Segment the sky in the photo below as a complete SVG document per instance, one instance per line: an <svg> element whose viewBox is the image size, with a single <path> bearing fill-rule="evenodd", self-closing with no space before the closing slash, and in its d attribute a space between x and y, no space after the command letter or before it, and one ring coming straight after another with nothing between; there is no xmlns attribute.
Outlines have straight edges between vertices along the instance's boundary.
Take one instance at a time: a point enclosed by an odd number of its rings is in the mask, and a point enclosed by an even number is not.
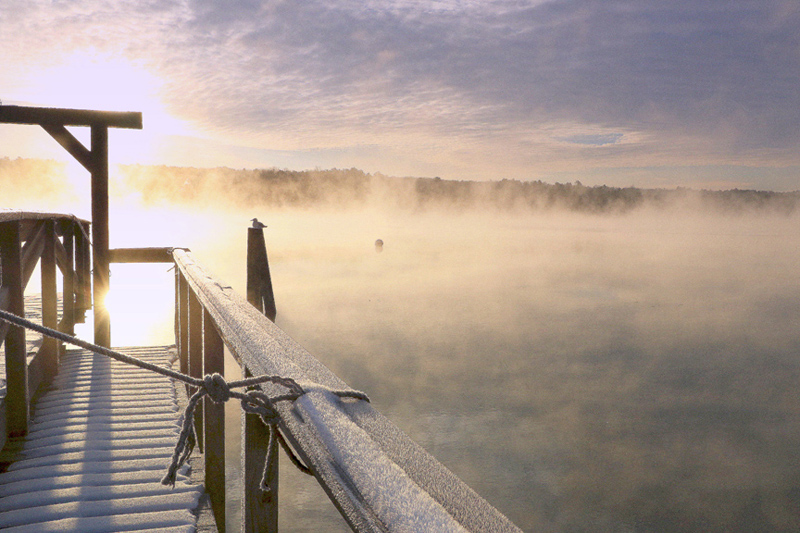
<svg viewBox="0 0 800 533"><path fill-rule="evenodd" d="M751 188L783 191L800 189L800 4L795 0L309 0L299 1L220 0L4 0L0 5L0 100L5 104L143 111L144 130L111 132L112 162L244 168L354 168L391 175L479 180L512 179L638 187ZM56 143L36 127L0 125L0 157L66 157Z"/></svg>

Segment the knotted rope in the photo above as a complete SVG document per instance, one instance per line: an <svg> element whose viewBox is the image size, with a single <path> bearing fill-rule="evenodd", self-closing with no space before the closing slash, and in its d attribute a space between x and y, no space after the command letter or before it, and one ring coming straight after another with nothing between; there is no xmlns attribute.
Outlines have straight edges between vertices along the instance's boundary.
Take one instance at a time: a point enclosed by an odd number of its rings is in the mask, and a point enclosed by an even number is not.
<svg viewBox="0 0 800 533"><path fill-rule="evenodd" d="M193 421L193 413L198 402L206 395L216 403L223 403L232 398L240 399L242 410L249 413L258 414L269 430L269 438L261 489L269 492L267 481L269 475L269 458L273 452L276 441L281 445L294 465L305 474L313 475L311 469L302 463L288 444L279 428L280 416L274 405L281 401L295 401L307 392L293 379L286 377L264 375L228 382L219 374L215 373L200 379L82 340L68 334L35 323L12 313L0 309L0 320L35 331L47 336L143 369L149 370L198 388L190 398L183 415L183 425L167 473L160 483L174 487L179 469L189 458L197 442ZM231 390L235 388L250 387L267 382L277 384L287 389L288 393L271 397L258 390L243 392ZM348 397L370 401L365 393L353 390L331 392L340 397Z"/></svg>

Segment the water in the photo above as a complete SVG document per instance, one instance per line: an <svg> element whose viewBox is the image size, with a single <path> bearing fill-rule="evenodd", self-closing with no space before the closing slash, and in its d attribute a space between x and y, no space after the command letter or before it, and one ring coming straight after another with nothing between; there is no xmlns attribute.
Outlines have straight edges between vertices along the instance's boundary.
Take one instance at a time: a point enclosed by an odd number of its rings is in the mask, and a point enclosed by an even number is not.
<svg viewBox="0 0 800 533"><path fill-rule="evenodd" d="M202 263L243 291L245 226L254 215L270 224L266 234L278 309L278 324L352 386L368 393L377 408L525 531L800 531L800 399L796 393L800 371L800 279L800 227L797 219L769 215L740 217L698 216L679 212L598 217L557 214L514 216L459 214L267 212L218 217L216 234L190 245ZM314 481L293 472L284 462L281 472L281 531L349 531ZM376 253L374 241L384 240L383 252Z"/></svg>

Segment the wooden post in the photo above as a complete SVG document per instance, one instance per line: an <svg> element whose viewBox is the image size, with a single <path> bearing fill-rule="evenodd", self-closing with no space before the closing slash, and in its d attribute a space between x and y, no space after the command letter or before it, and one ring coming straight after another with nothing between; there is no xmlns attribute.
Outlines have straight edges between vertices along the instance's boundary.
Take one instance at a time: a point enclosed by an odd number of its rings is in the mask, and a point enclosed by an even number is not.
<svg viewBox="0 0 800 533"><path fill-rule="evenodd" d="M66 260L67 264L63 273L62 299L63 331L74 336L74 326L76 322L75 273L75 236L74 232L78 231L74 222L63 225L63 242L66 255Z"/></svg>
<svg viewBox="0 0 800 533"><path fill-rule="evenodd" d="M210 496L218 531L225 533L225 407L223 403L214 403L207 395L204 399L205 487ZM224 345L210 314L205 309L203 313L204 363L204 374L211 374L215 373L224 374Z"/></svg>
<svg viewBox="0 0 800 533"><path fill-rule="evenodd" d="M243 488L244 492L242 501L243 529L246 533L263 532L278 533L278 515L279 467L277 447L273 447L273 454L266 458L270 431L257 415L242 413L242 456ZM262 228L248 228L247 255L247 300L274 322L276 315L276 308L273 293L263 232ZM269 461L270 478L267 481L270 491L262 491L260 487L265 460ZM242 376L250 377L250 373L243 364L242 369Z"/></svg>
<svg viewBox="0 0 800 533"><path fill-rule="evenodd" d="M91 267L89 242L87 238L89 230L89 225L76 221L74 226L75 248L76 296L76 320L84 324L86 311L91 308Z"/></svg>
<svg viewBox="0 0 800 533"><path fill-rule="evenodd" d="M248 228L247 253L247 300L274 322L277 314L263 232L262 228Z"/></svg>
<svg viewBox="0 0 800 533"><path fill-rule="evenodd" d="M6 334L5 342L6 385L7 389L5 401L6 409L6 425L8 437L19 437L27 434L30 415L28 384L27 352L24 327L10 326ZM0 275L0 285L6 292L6 310L19 316L24 316L24 299L22 279L20 224L16 222L0 223L0 258L2 269Z"/></svg>
<svg viewBox="0 0 800 533"><path fill-rule="evenodd" d="M91 144L92 164L91 175L93 251L94 255L93 270L94 291L93 295L94 317L94 340L96 344L109 348L111 344L111 332L109 315L105 304L105 300L109 287L109 226L108 173L108 125L91 125Z"/></svg>
<svg viewBox="0 0 800 533"><path fill-rule="evenodd" d="M58 329L58 304L56 270L55 242L56 238L55 221L50 220L45 222L45 241L41 261L42 311L42 324L52 329ZM42 343L41 353L43 357L43 366L44 382L49 383L57 373L58 358L60 343L54 339L44 336Z"/></svg>
<svg viewBox="0 0 800 533"><path fill-rule="evenodd" d="M269 470L271 475L268 481L269 491L262 491L260 486L267 453L269 437L269 428L265 426L258 415L242 412L242 457L243 489L242 506L243 532L248 533L266 532L271 533L278 533L278 464L277 446L273 447L273 453L269 459ZM246 377L252 376L243 365L242 374Z"/></svg>
<svg viewBox="0 0 800 533"><path fill-rule="evenodd" d="M203 375L203 309L199 301L193 291L189 291L188 320L189 339L188 342L188 352L189 374L193 377L202 379ZM198 403L194 411L194 421L198 448L202 451L204 450L203 413L203 403Z"/></svg>
<svg viewBox="0 0 800 533"><path fill-rule="evenodd" d="M178 346L180 365L180 372L184 374L189 374L189 351L188 347L189 341L189 294L188 283L184 277L176 267L176 272L178 277L177 284L178 315L179 327ZM189 392L187 385L187 393Z"/></svg>

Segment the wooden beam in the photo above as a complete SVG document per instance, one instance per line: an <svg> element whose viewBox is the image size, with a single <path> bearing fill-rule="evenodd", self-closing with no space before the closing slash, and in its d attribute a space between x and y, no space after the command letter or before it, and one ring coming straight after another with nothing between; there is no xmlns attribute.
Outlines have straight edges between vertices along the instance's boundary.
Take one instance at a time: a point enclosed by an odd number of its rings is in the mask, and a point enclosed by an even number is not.
<svg viewBox="0 0 800 533"><path fill-rule="evenodd" d="M30 405L28 399L28 376L27 351L24 328L17 326L8 327L5 337L6 395L6 420L7 436L12 437L24 436L27 432L30 416ZM0 256L2 260L2 271L0 271L0 285L9 290L5 310L20 316L24 316L24 287L22 279L21 243L18 222L0 223Z"/></svg>
<svg viewBox="0 0 800 533"><path fill-rule="evenodd" d="M0 123L37 125L84 126L98 126L133 129L142 129L142 114L138 112L122 112L53 108L1 105L0 110Z"/></svg>
<svg viewBox="0 0 800 533"><path fill-rule="evenodd" d="M248 228L247 245L247 268L246 273L247 279L246 283L247 297L248 301L274 322L276 317L276 307L270 273L268 260L263 232L262 228Z"/></svg>
<svg viewBox="0 0 800 533"><path fill-rule="evenodd" d="M65 245L57 238L56 238L54 242L56 259L57 265L62 274L65 274L67 269L72 269L71 261L68 257ZM67 238L65 235L65 241Z"/></svg>
<svg viewBox="0 0 800 533"><path fill-rule="evenodd" d="M55 244L57 240L54 221L47 221L45 225L45 240L41 258L42 316L42 325L52 329L58 329L58 309L57 274ZM42 357L42 378L45 383L49 383L55 376L57 372L60 343L55 339L45 336L39 351ZM33 394L36 389L28 391Z"/></svg>
<svg viewBox="0 0 800 533"><path fill-rule="evenodd" d="M204 399L204 421L203 428L204 432L205 486L210 497L217 527L220 533L225 533L225 404L213 402L207 395ZM216 373L224 376L224 344L213 322L211 315L204 309L203 314L203 375Z"/></svg>
<svg viewBox="0 0 800 533"><path fill-rule="evenodd" d="M109 250L109 258L111 263L173 263L172 252L173 248L161 247L153 247L151 248L118 248Z"/></svg>
<svg viewBox="0 0 800 533"><path fill-rule="evenodd" d="M75 311L75 302L76 298L75 289L75 282L76 280L74 262L75 252L75 240L74 231L78 231L75 223L70 223L67 228L63 228L63 237L64 241L63 245L59 244L64 251L64 258L61 265L63 279L62 302L62 320L59 325L59 330L69 334L74 335L74 325L76 320Z"/></svg>
<svg viewBox="0 0 800 533"><path fill-rule="evenodd" d="M21 264L22 282L23 292L27 285L43 252L46 234L46 222L40 221L28 237L28 239L21 251Z"/></svg>
<svg viewBox="0 0 800 533"><path fill-rule="evenodd" d="M91 194L93 261L93 303L94 325L94 342L100 346L111 347L111 333L110 318L104 301L109 289L109 206L108 183L108 128L103 125L93 125L91 129L91 148L95 164L91 174Z"/></svg>
<svg viewBox="0 0 800 533"><path fill-rule="evenodd" d="M48 133L64 148L89 172L93 172L94 160L91 151L84 146L61 124L42 124L43 129Z"/></svg>

